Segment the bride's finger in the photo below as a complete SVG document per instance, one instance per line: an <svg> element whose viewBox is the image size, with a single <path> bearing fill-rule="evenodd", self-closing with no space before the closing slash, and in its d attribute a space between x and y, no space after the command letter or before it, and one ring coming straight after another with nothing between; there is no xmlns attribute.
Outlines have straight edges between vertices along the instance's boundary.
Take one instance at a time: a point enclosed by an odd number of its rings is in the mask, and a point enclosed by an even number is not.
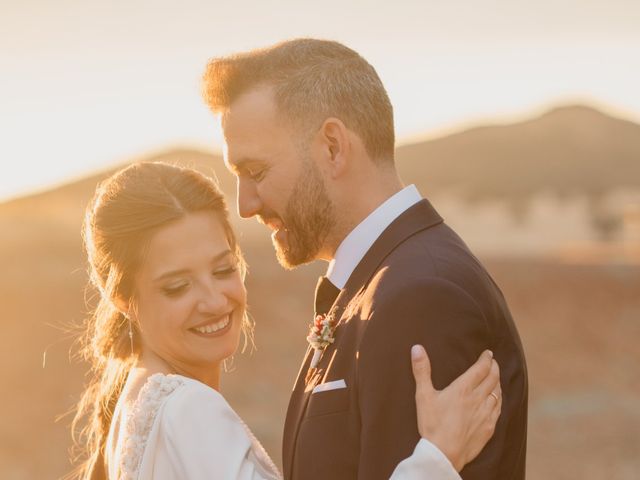
<svg viewBox="0 0 640 480"><path fill-rule="evenodd" d="M488 374L476 387L474 392L478 398L483 399L487 397L490 393L496 390L497 386L499 386L500 376L500 372L499 367L496 361L492 359L490 369Z"/></svg>
<svg viewBox="0 0 640 480"><path fill-rule="evenodd" d="M487 405L489 405L490 410L486 419L485 422L486 427L491 434L492 434L494 430L501 413L502 403L503 399L500 393L496 402L495 397L490 395L487 400Z"/></svg>
<svg viewBox="0 0 640 480"><path fill-rule="evenodd" d="M495 390L491 391L486 398L485 403L489 406L490 412L488 414L490 418L496 418L500 415L503 400L502 396L502 392L500 384L498 383Z"/></svg>
<svg viewBox="0 0 640 480"><path fill-rule="evenodd" d="M495 406L493 412L492 410L491 420L494 424L496 423L501 413L501 411L503 399L502 395L499 395L499 399Z"/></svg>
<svg viewBox="0 0 640 480"><path fill-rule="evenodd" d="M416 384L416 396L418 397L429 394L435 390L432 383L431 376L431 367L429 358L424 348L420 345L414 345L411 350L412 369Z"/></svg>
<svg viewBox="0 0 640 480"><path fill-rule="evenodd" d="M463 388L468 391L472 391L485 381L491 370L493 354L490 350L485 350L478 359L468 370L455 380L452 384Z"/></svg>
<svg viewBox="0 0 640 480"><path fill-rule="evenodd" d="M495 395L488 394L483 400L476 414L477 424L487 439L493 434L496 424L501 412L502 402L502 397L501 392L493 392Z"/></svg>

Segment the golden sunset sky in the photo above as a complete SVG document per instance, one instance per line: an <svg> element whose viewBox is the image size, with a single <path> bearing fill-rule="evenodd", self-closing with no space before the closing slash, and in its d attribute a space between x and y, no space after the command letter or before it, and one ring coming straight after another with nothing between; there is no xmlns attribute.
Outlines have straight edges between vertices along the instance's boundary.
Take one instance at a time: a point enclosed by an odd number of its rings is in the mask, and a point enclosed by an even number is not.
<svg viewBox="0 0 640 480"><path fill-rule="evenodd" d="M535 115L554 105L579 102L589 104L613 114L640 122L640 2L636 0L499 0L343 1L259 0L249 1L83 0L0 0L0 146L1 150L0 200L40 189L146 153L173 146L191 146L220 149L220 135L215 122L200 100L200 76L209 57L266 45L289 38L307 36L339 40L361 53L378 71L395 106L396 126L400 143L486 122L507 122Z"/></svg>

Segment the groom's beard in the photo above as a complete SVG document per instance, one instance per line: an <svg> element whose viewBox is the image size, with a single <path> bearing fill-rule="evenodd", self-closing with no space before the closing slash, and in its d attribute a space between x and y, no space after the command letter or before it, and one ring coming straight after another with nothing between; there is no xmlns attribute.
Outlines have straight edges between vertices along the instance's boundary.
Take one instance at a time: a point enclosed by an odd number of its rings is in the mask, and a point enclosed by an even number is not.
<svg viewBox="0 0 640 480"><path fill-rule="evenodd" d="M287 203L282 219L286 232L282 237L274 236L273 241L279 263L285 268L290 269L296 266L310 262L316 259L330 232L331 225L335 222L335 209L328 195L319 171L312 161L307 160Z"/></svg>

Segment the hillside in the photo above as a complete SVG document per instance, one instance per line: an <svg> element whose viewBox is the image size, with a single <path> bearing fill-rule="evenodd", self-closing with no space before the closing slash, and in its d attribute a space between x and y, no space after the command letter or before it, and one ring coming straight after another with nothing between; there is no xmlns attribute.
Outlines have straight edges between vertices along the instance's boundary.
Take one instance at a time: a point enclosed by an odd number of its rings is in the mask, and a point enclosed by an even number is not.
<svg viewBox="0 0 640 480"><path fill-rule="evenodd" d="M403 178L416 182L424 192L437 192L452 189L468 198L477 199L501 198L519 200L540 191L563 195L580 193L596 196L614 188L627 187L640 188L640 126L632 122L611 117L591 108L582 106L569 106L555 109L539 117L518 124L484 126L430 141L400 147L397 151L397 161Z"/></svg>
<svg viewBox="0 0 640 480"><path fill-rule="evenodd" d="M541 191L563 195L582 193L595 196L616 188L640 188L640 125L610 116L586 106L567 106L554 109L539 117L515 124L478 127L436 139L397 147L396 162L402 178L406 183L416 183L422 191L436 193L452 190L467 198L519 200ZM88 198L98 180L111 172L107 171L57 188L48 192L11 201L0 204L0 214L4 215L33 208L53 208L76 205L72 198ZM219 179L222 189L230 198L234 198L234 180L225 169L220 155L196 150L183 149L157 153L145 159L151 161L165 161L191 166Z"/></svg>

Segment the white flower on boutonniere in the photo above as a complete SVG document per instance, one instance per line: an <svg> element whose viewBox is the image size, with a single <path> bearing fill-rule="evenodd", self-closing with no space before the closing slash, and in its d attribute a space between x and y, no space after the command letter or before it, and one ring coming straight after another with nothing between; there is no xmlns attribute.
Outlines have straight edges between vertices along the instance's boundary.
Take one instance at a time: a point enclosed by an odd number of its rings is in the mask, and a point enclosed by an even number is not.
<svg viewBox="0 0 640 480"><path fill-rule="evenodd" d="M309 368L316 368L317 365L326 347L333 343L335 339L334 335L337 324L337 320L333 314L333 311L328 314L317 315L313 323L310 327L310 331L307 340L314 350L314 354Z"/></svg>

